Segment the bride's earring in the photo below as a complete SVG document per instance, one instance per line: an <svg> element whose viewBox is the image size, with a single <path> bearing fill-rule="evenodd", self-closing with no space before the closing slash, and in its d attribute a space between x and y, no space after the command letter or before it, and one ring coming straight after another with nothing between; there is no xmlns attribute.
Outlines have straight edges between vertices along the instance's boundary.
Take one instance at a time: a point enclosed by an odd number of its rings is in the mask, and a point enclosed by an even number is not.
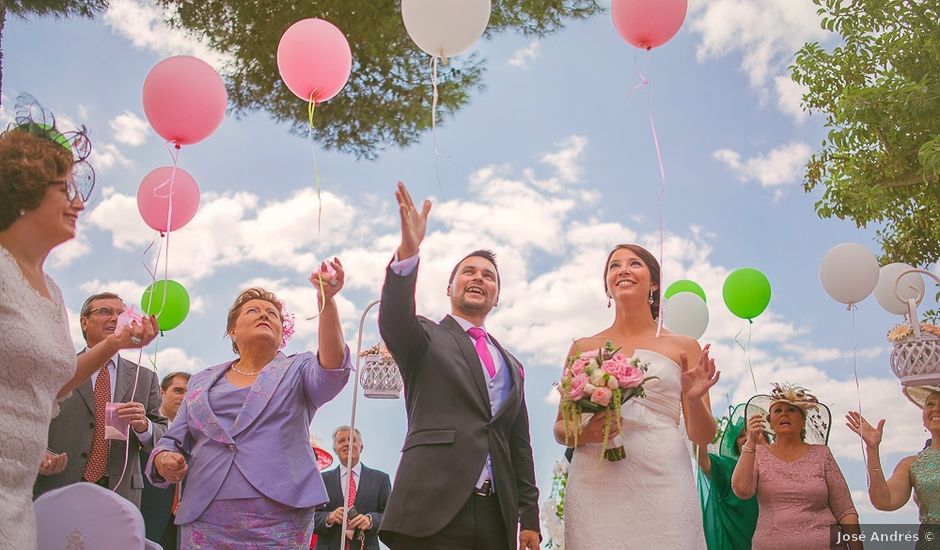
<svg viewBox="0 0 940 550"><path fill-rule="evenodd" d="M607 307L610 308L611 308L612 304L612 298L610 294L608 292L607 296L608 298Z"/></svg>
<svg viewBox="0 0 940 550"><path fill-rule="evenodd" d="M655 290L651 289L649 294L648 303L651 305L653 305L654 301L654 291Z"/></svg>

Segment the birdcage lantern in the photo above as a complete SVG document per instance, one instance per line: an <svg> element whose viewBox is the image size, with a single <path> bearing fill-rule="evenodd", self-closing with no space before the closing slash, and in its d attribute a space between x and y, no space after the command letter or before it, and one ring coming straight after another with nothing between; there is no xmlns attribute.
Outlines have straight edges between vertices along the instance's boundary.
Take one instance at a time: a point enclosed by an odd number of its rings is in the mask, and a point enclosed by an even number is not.
<svg viewBox="0 0 940 550"><path fill-rule="evenodd" d="M920 322L916 305L922 296L909 297L905 300L900 294L897 287L903 276L909 273L919 273L929 276L940 284L940 278L927 270L911 269L899 275L895 288L895 293L900 300L908 302L907 324L900 325L888 333L888 338L893 344L890 360L891 369L900 380L902 386L916 386L940 384L940 328L934 325Z"/></svg>
<svg viewBox="0 0 940 550"><path fill-rule="evenodd" d="M365 397L377 399L396 399L400 397L404 385L397 365L387 348L380 342L361 353L360 358L362 362L360 382L364 392Z"/></svg>

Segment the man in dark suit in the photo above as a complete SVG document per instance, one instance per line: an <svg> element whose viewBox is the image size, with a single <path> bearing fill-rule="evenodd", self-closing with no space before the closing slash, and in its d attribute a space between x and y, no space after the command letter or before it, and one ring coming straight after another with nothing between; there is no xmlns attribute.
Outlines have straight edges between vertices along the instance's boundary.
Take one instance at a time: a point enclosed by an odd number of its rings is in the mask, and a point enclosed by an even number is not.
<svg viewBox="0 0 940 550"><path fill-rule="evenodd" d="M351 430L349 426L340 426L333 433L333 448L339 459L339 466L324 473L323 478L330 501L325 508L315 512L315 532L318 536L316 550L339 550L341 545L343 516L350 507L343 506L343 493L348 482L347 461L351 460L353 479L350 489L350 504L359 514L347 521L347 535L346 548L352 550L379 550L378 532L391 488L389 476L383 472L366 467L359 460L363 446L359 429Z"/></svg>
<svg viewBox="0 0 940 550"><path fill-rule="evenodd" d="M164 489L153 486L145 475L141 503L141 512L144 519L147 539L159 543L164 550L177 550L177 527L174 523L175 518L174 509L178 488L176 484ZM187 389L190 374L183 372L170 372L161 381L161 400L160 415L166 417L170 426L175 418ZM145 466L150 453L140 452L141 468Z"/></svg>
<svg viewBox="0 0 940 550"><path fill-rule="evenodd" d="M110 361L75 390L61 405L61 413L51 421L47 445L52 452L67 455L67 465L61 472L47 471L42 464L34 488L34 498L48 491L82 481L94 483L113 490L139 507L143 482L142 470L138 458L140 451L148 452L167 429L167 420L158 413L161 403L158 379L155 373L115 354ZM101 293L89 297L83 305L80 316L81 329L88 347L92 347L116 331L118 316L126 309L123 301L114 293ZM120 403L116 414L130 425L127 442L117 439L105 439L105 405L109 402ZM135 375L137 379L136 390L134 385Z"/></svg>
<svg viewBox="0 0 940 550"><path fill-rule="evenodd" d="M540 544L537 494L524 391L524 371L519 361L505 350L483 327L486 317L498 300L500 284L494 253L484 250L473 251L455 266L447 289L452 312L438 323L415 314L415 291L419 246L424 238L431 204L427 200L419 213L403 184L399 183L396 194L401 216L401 243L386 273L379 319L380 332L403 375L408 428L395 481L380 531L381 540L393 550L455 549L508 550L518 548L536 550Z"/></svg>

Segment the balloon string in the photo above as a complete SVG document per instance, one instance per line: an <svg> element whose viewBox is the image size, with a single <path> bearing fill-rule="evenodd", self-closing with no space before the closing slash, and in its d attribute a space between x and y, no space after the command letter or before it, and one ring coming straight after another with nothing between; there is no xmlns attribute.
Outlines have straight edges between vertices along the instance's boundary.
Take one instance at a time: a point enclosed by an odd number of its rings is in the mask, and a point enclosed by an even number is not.
<svg viewBox="0 0 940 550"><path fill-rule="evenodd" d="M431 60L430 65L431 69L432 91L432 104L431 108L432 130L432 138L435 161L435 174L439 190L443 199L443 192L440 175L439 156L439 152L437 140L436 125L436 112L439 100L438 83L438 56L431 56Z"/></svg>
<svg viewBox="0 0 940 550"><path fill-rule="evenodd" d="M858 411L860 418L860 431L861 432L862 404L861 403L860 384L857 366L857 357L859 337L857 333L856 320L857 305L853 304L849 304L848 309L852 310L852 340L853 344L851 349L853 367L857 396ZM862 455L863 461L866 467L866 471L868 471L868 459L865 450L864 439L859 432L859 440L862 451ZM866 475L866 483L870 488L870 479Z"/></svg>
<svg viewBox="0 0 940 550"><path fill-rule="evenodd" d="M659 238L659 249L660 281L665 280L665 268L663 259L664 251L664 196L666 189L666 178L663 158L653 114L651 93L648 88L649 81L640 69L638 58L639 50L635 50L634 61L634 66L640 81L630 92L631 96L641 88L647 88L647 112L656 153L661 182L658 202ZM658 308L656 337L660 336L663 326L664 300L660 297Z"/></svg>
<svg viewBox="0 0 940 550"><path fill-rule="evenodd" d="M744 329L739 330L734 339L736 345L744 351L747 366L751 377L755 392L756 393L759 391L756 383L756 379L750 358L749 350L752 332L753 321L749 318L747 327L748 331L746 344L742 345L739 338Z"/></svg>
<svg viewBox="0 0 940 550"><path fill-rule="evenodd" d="M316 150L313 139L314 119L314 115L316 104L314 97L318 90L314 89L311 93L308 102L308 138L313 158L315 179L317 200L318 204L317 230L319 235L321 227L322 213L321 183Z"/></svg>

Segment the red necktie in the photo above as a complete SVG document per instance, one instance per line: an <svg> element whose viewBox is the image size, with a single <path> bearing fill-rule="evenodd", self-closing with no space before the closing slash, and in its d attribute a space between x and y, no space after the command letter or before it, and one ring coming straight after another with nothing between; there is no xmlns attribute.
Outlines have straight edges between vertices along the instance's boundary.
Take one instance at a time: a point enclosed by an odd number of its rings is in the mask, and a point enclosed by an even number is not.
<svg viewBox="0 0 940 550"><path fill-rule="evenodd" d="M494 377L496 373L495 365L486 343L486 333L482 328L476 327L471 327L468 331L469 335L475 340L475 347L478 354L489 375L490 379Z"/></svg>
<svg viewBox="0 0 940 550"><path fill-rule="evenodd" d="M349 507L354 506L355 502L357 490L357 485L355 476L354 472L350 470L347 475L350 475L350 483L348 497L347 501Z"/></svg>
<svg viewBox="0 0 940 550"><path fill-rule="evenodd" d="M101 479L107 471L108 459L108 444L104 437L105 429L105 413L106 403L111 400L111 384L108 366L111 362L110 360L105 366L101 368L96 380L94 390L95 412L95 421L92 445L84 473L83 478L87 481L95 483Z"/></svg>

